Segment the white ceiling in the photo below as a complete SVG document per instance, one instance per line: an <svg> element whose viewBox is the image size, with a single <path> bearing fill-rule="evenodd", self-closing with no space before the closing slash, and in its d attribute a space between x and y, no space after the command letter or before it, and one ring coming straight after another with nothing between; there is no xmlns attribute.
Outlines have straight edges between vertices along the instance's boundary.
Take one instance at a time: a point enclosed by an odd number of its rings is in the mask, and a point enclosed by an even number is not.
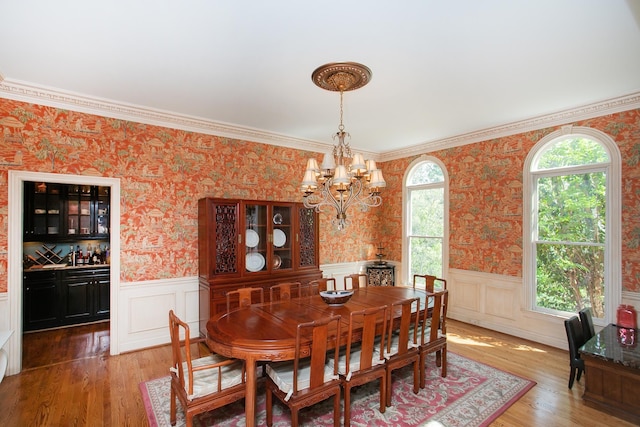
<svg viewBox="0 0 640 427"><path fill-rule="evenodd" d="M640 0L447 0L368 1L330 0L311 2L296 0L249 1L245 0L116 0L103 2L80 0L0 0L0 96L26 99L114 116L135 116L151 122L173 117L178 125L196 124L218 134L241 135L253 140L283 140L306 149L317 143L331 143L331 135L337 130L339 95L316 87L310 79L314 68L333 61L352 61L366 64L374 74L366 87L345 94L344 123L353 147L367 152L382 154L413 147L424 147L452 137L532 119L640 93Z"/></svg>

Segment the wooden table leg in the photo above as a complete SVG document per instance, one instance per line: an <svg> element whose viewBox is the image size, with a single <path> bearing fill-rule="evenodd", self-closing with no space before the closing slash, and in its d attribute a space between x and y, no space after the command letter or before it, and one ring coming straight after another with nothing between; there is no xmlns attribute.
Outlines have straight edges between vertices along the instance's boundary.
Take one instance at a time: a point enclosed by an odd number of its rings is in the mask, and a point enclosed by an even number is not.
<svg viewBox="0 0 640 427"><path fill-rule="evenodd" d="M246 375L245 409L246 423L246 427L254 427L256 422L256 402L257 388L256 365L256 360L252 359L246 359L245 363Z"/></svg>

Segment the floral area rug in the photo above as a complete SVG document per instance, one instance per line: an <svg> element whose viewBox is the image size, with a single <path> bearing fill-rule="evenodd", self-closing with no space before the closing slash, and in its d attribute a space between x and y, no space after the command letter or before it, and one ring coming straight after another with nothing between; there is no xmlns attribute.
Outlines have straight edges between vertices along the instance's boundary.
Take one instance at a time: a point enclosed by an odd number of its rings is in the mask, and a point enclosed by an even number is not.
<svg viewBox="0 0 640 427"><path fill-rule="evenodd" d="M356 427L375 426L426 426L433 427L454 426L458 427L487 426L534 386L534 382L449 352L447 378L442 378L433 356L427 360L427 386L416 395L412 390L413 371L410 366L393 373L392 384L392 406L387 408L384 414L379 412L379 382L377 381L352 389L351 424ZM170 381L168 376L140 384L150 427L170 427ZM245 425L244 399L214 411L196 416L194 422L196 427L213 426L235 427ZM317 426L333 426L332 399L299 411L301 425ZM289 410L274 399L274 427L291 426ZM265 398L263 386L258 388L256 425L266 425ZM184 415L178 401L177 426L185 426Z"/></svg>

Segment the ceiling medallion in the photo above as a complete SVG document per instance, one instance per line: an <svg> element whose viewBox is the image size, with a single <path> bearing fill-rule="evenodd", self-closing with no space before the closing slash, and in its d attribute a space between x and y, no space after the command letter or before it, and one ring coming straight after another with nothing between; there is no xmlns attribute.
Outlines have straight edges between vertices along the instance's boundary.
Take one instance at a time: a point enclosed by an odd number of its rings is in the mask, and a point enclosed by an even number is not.
<svg viewBox="0 0 640 427"><path fill-rule="evenodd" d="M353 62L342 62L338 63L331 63L320 66L312 73L312 80L317 86L326 90L344 92L354 90L362 87L370 82L372 75L371 70L367 67L361 64Z"/></svg>

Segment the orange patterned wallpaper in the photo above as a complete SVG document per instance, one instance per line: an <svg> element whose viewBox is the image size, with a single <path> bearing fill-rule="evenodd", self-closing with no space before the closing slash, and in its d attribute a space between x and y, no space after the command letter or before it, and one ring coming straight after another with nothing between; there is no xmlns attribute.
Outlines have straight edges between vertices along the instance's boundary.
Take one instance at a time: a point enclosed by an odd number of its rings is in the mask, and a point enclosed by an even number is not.
<svg viewBox="0 0 640 427"><path fill-rule="evenodd" d="M523 182L522 175L524 163L529 150L543 137L558 128L550 128L428 153L444 162L450 178L450 268L500 274L517 277L522 277L522 229L523 223L522 200ZM617 142L622 158L622 248L623 290L640 293L640 109L577 122L573 125L595 128L610 135ZM381 163L390 188L395 189L387 193L383 209L385 219L382 229L389 237L390 259L400 259L402 227L401 219L402 203L402 180L408 166L418 156Z"/></svg>
<svg viewBox="0 0 640 427"><path fill-rule="evenodd" d="M7 227L8 169L55 173L113 177L121 179L121 280L125 282L191 276L197 276L197 199L207 196L264 200L302 201L302 193L298 190L307 158L313 154L305 151L219 137L108 118L22 102L0 99L0 292L7 291ZM356 211L350 217L353 226L343 235L332 229L329 214L321 214L321 263L347 262L362 259L364 248L372 246L374 229L365 216Z"/></svg>
<svg viewBox="0 0 640 427"><path fill-rule="evenodd" d="M205 196L290 201L302 201L298 187L309 152L119 120L4 99L0 99L0 292L7 291L7 173L9 169L121 178L121 236L122 262L121 281L127 282L197 275L197 200ZM451 249L450 267L521 277L522 271L522 167L529 149L553 128L430 153L444 161L450 177ZM334 214L321 214L320 263L325 264L374 259L378 244L384 245L387 259L399 261L401 257L402 178L413 157L381 163L387 182L382 206L363 214L356 209L349 212L350 227L339 233L331 223ZM625 290L640 291L640 144L640 109L575 123L605 131L619 144L623 160L623 286ZM265 187L262 182L279 182Z"/></svg>

